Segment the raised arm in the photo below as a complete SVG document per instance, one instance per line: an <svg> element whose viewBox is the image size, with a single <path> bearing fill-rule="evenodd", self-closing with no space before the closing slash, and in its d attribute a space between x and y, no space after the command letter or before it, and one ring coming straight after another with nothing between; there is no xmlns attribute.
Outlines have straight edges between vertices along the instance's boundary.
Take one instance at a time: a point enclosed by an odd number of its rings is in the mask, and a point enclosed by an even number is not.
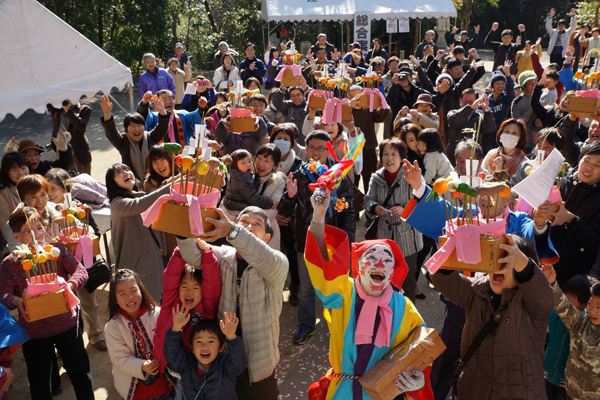
<svg viewBox="0 0 600 400"><path fill-rule="evenodd" d="M140 214L147 210L159 197L170 192L170 185L165 185L165 186L151 193L141 197L131 198L120 198L111 202L111 211L114 215L118 215L121 217L131 216Z"/></svg>

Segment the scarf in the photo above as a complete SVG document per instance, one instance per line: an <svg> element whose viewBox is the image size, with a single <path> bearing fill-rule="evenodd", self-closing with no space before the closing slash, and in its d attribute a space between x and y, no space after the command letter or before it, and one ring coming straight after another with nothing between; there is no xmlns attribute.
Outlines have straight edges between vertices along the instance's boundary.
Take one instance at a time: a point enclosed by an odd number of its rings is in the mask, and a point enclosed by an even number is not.
<svg viewBox="0 0 600 400"><path fill-rule="evenodd" d="M381 319L375 340L374 345L378 347L389 346L393 327L393 314L389 305L393 292L392 286L388 284L381 297L377 298L368 295L360 283L359 278L355 278L355 283L356 291L359 297L365 301L358 319L355 334L355 345L365 344L369 344L373 343L373 332L377 311L377 307L380 307L380 315Z"/></svg>
<svg viewBox="0 0 600 400"><path fill-rule="evenodd" d="M143 315L148 312L148 306L142 305L135 320L132 320L130 316L123 310L119 308L118 312L129 321L131 321L134 332L134 345L136 346L138 354L136 354L136 358L141 358L147 360L155 360L155 359L152 353L153 348L151 344L146 342L143 337L140 331L136 321L138 319Z"/></svg>
<svg viewBox="0 0 600 400"><path fill-rule="evenodd" d="M179 143L182 147L185 147L185 135L184 135L182 122L180 118L174 110L171 115L170 120L168 132L169 142L172 143ZM177 138L176 140L174 129L174 123L177 127Z"/></svg>
<svg viewBox="0 0 600 400"><path fill-rule="evenodd" d="M289 174L291 168L295 158L295 153L293 149L290 149L287 157L285 160L281 160L278 166L277 171L280 171L286 175Z"/></svg>
<svg viewBox="0 0 600 400"><path fill-rule="evenodd" d="M509 176L513 176L517 171L519 164L525 159L526 155L521 149L516 148L511 158L504 162L504 170L506 170ZM506 160L506 157L504 157L502 151L503 147L501 146L496 149L495 153L490 160L491 163L497 157L503 157L504 160Z"/></svg>
<svg viewBox="0 0 600 400"><path fill-rule="evenodd" d="M148 142L146 133L145 132L141 140L141 149L140 145L132 140L127 136L130 143L130 156L134 174L138 180L143 181L145 174L145 161L147 157L148 151Z"/></svg>

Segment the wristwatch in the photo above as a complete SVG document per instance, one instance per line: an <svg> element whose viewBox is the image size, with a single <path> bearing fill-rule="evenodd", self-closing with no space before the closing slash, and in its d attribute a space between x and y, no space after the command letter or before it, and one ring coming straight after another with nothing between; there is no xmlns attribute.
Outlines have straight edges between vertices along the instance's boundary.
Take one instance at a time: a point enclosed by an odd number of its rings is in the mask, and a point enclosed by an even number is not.
<svg viewBox="0 0 600 400"><path fill-rule="evenodd" d="M238 235L240 231L240 229L238 225L234 224L232 228L228 234L226 238L228 239L226 240L231 240L235 239Z"/></svg>

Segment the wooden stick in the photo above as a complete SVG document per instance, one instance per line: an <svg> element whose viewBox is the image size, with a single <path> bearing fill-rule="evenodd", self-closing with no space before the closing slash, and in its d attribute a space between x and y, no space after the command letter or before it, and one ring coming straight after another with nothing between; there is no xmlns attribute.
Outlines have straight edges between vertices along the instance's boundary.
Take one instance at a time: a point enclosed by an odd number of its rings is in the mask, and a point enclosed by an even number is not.
<svg viewBox="0 0 600 400"><path fill-rule="evenodd" d="M505 203L506 199L504 197L502 201L503 206L501 207L503 207L502 210L503 220L505 217Z"/></svg>
<svg viewBox="0 0 600 400"><path fill-rule="evenodd" d="M451 222L449 218L447 207L446 201L443 197L443 196L442 194L442 199L444 206L446 218L446 221Z"/></svg>
<svg viewBox="0 0 600 400"><path fill-rule="evenodd" d="M494 216L494 222L496 222L497 214L497 208L499 200L499 195L497 195L496 198L495 210L493 211L495 211Z"/></svg>

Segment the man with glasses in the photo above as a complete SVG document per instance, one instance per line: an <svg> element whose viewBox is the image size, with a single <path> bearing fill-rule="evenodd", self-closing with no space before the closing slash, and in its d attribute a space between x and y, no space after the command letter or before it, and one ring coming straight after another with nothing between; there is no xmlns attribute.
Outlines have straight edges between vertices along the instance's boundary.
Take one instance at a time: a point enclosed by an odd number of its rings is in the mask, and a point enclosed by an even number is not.
<svg viewBox="0 0 600 400"><path fill-rule="evenodd" d="M296 172L288 174L287 187L279 207L279 214L285 218L295 215L296 232L295 237L300 283L300 290L298 308L299 329L293 340L296 345L304 345L315 332L316 315L315 304L315 292L310 279L304 258L304 251L307 231L312 220L313 208L310 199L312 192L308 185L317 181L319 174L311 171L310 164L305 161ZM348 207L340 212L332 205L324 223L337 227L345 231L348 235L350 244L354 241L355 229L353 185L347 176L336 190L337 198L343 199L348 203ZM329 168L335 163L329 155L326 142L331 142L331 137L325 131L315 130L306 137L306 149L309 161L317 161Z"/></svg>

